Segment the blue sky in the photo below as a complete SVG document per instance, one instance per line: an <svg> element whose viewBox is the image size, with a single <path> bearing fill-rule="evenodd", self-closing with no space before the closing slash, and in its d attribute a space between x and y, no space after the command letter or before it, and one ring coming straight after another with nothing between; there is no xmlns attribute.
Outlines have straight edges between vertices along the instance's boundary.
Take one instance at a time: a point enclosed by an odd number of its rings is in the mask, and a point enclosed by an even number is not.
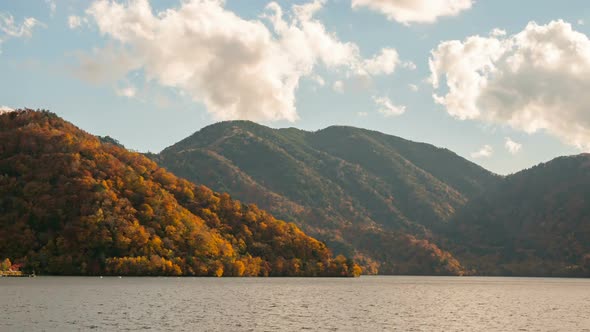
<svg viewBox="0 0 590 332"><path fill-rule="evenodd" d="M115 137L132 150L157 152L198 130L221 119L248 118L273 127L296 127L314 131L332 125L349 125L371 129L447 148L497 173L508 174L561 155L574 154L588 150L589 112L584 94L576 91L587 83L577 72L585 73L590 65L586 51L590 20L590 6L583 0L563 2L539 0L507 1L477 1L457 13L437 16L434 22L408 22L390 17L396 7L351 6L351 0L328 0L315 9L310 22L323 26L328 36L341 45L353 45L358 54L335 60L328 54L315 54L314 60L305 60L295 69L266 68L269 77L295 77L298 83L292 88L281 86L278 92L293 91L294 99L270 96L237 82L221 92L248 98L253 93L286 111L269 114L250 109L252 104L237 105L234 112L227 111L225 102L215 99L227 82L211 82L199 78L181 79L176 72L160 70L172 55L155 56L159 46L179 45L177 52L188 52L182 58L195 75L206 72L198 58L235 59L245 71L239 47L228 46L237 54L216 54L220 49L209 47L204 55L182 46L194 38L204 38L201 32L186 36L176 44L172 43L173 35L161 35L150 45L125 24L133 15L113 20L116 7L130 13L137 3L120 2L121 8L107 1L89 11L98 1L54 0L0 0L0 105L15 108L27 107L49 109L90 133ZM211 21L212 29L221 29L227 41L248 44L247 34L268 31L274 42L260 48L280 45L286 38L262 15L269 12L267 0L228 0L224 3L213 1L224 13L234 13L237 18L226 17L229 21ZM125 55L130 62L141 61L106 79L95 72L89 74L80 70L84 61L103 63L106 54L114 54L112 61L100 69L106 73L114 70ZM385 49L394 49L400 57L393 71L381 68L375 74L364 64ZM165 24L156 13L166 9L181 13L181 1L150 1L153 17L161 29ZM257 21L265 28L256 27L235 36L222 29L236 22L238 32L244 21ZM470 85L485 80L473 98L476 111L464 105L457 106L451 100L470 100ZM286 23L294 16L291 6L306 4L312 1L280 1ZM429 80L432 74L428 59L437 63L441 81L437 89ZM530 62L551 53L546 49L561 48L558 61ZM263 59L298 59L300 55L278 50L279 57L264 55ZM511 65L518 56L531 58L515 70ZM457 41L454 53L440 45L453 40ZM36 19L29 33L23 23L28 18ZM491 60L492 69L476 62L483 57ZM434 102L434 93L447 97L445 102ZM248 73L247 80L257 80L258 71ZM453 79L457 81L458 91L449 92ZM486 45L475 55L472 45ZM565 67L575 63L577 69L570 73ZM388 100L393 109L375 101ZM70 27L74 15L81 24ZM506 32L489 35L494 28ZM483 40L467 40L478 34ZM505 46L495 49L497 40ZM298 120L287 120L294 113ZM343 90L333 88L341 82ZM538 26L526 26L533 20ZM304 18L299 27L304 31ZM318 84L318 75L325 84ZM388 2L375 0L375 4Z"/></svg>

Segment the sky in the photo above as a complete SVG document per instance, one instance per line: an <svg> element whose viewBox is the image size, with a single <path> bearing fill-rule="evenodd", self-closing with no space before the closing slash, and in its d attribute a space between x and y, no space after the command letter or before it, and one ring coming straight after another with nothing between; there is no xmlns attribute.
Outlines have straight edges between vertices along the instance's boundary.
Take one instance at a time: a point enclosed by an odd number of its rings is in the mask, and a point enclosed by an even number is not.
<svg viewBox="0 0 590 332"><path fill-rule="evenodd" d="M224 120L249 119L275 128L292 127L315 131L332 125L347 125L371 129L448 149L498 174L509 174L561 156L590 151L590 7L585 0L554 1L550 0L312 0L284 1L252 0L132 0L128 1L26 0L0 0L0 112L19 108L48 109L92 134L113 136L131 150L157 152L208 125Z"/></svg>

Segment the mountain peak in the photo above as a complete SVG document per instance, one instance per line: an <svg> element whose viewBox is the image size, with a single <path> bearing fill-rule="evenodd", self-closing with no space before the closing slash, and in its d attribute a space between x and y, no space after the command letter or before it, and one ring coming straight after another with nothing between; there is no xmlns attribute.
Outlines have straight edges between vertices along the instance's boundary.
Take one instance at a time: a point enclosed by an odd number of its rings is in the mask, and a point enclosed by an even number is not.
<svg viewBox="0 0 590 332"><path fill-rule="evenodd" d="M451 152L423 143L417 143L375 131L347 126L333 126L314 132L300 130L295 128L275 129L245 121L229 121L204 128L190 137L162 151L157 160L173 172L196 182L203 183L217 190L230 192L241 200L256 203L282 218L296 223L343 253L362 257L368 262L375 260L381 264L381 271L392 273L405 264L394 257L380 254L376 248L392 245L413 247L408 236L426 237L429 232L427 228L443 224L471 197L481 192L483 188L498 180L496 176ZM377 236L383 240L373 247L358 242L354 234L362 234L368 238ZM420 265L414 272L423 273L424 266ZM458 271L447 265L448 270L452 275Z"/></svg>

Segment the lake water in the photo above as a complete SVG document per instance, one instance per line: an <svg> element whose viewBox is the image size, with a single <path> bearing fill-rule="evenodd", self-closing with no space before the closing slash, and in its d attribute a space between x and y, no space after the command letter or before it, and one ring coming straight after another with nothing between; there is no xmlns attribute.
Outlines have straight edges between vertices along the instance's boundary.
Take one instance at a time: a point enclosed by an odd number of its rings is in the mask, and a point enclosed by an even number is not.
<svg viewBox="0 0 590 332"><path fill-rule="evenodd" d="M363 277L355 279L314 279L306 278L262 279L162 278L108 278L38 277L34 278L0 278L0 331L144 330L165 331L294 331L305 330L350 331L590 331L590 280L575 279L414 277Z"/></svg>

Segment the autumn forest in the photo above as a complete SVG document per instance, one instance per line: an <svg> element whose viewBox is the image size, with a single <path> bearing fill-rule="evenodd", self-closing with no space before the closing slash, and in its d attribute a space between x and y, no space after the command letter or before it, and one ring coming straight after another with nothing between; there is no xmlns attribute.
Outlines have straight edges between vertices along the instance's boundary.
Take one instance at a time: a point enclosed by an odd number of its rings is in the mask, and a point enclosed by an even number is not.
<svg viewBox="0 0 590 332"><path fill-rule="evenodd" d="M97 138L82 131L49 112L27 110L0 115L0 248L0 256L22 263L24 269L49 274L73 275L168 275L223 276L356 276L361 269L349 259L342 256L335 257L323 243L306 235L294 224L277 220L254 205L246 205L234 200L227 194L218 194L203 186L178 178L139 153L130 152L116 145L102 142Z"/></svg>
<svg viewBox="0 0 590 332"><path fill-rule="evenodd" d="M224 122L210 126L157 154L132 152L110 137L95 137L48 111L19 110L0 115L0 259L6 267L18 267L24 271L53 275L198 276L293 276L348 277L363 274L590 276L590 171L590 155L564 157L506 177L498 176L447 150L371 131L349 127L332 127L313 133L290 128L277 130L246 121Z"/></svg>

